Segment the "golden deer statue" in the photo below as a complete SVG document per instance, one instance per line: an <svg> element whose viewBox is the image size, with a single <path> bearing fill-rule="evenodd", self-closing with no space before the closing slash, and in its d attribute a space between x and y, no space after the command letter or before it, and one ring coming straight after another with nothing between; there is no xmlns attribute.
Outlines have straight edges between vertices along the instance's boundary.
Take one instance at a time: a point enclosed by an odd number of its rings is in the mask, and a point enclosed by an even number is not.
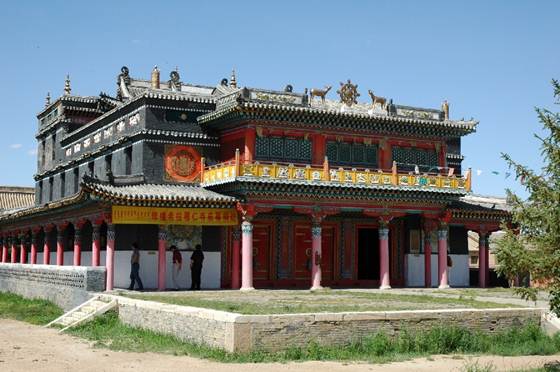
<svg viewBox="0 0 560 372"><path fill-rule="evenodd" d="M320 89L314 88L310 90L310 99L313 100L313 97L320 97L323 104L325 102L325 98L326 94L330 91L331 87L332 86L325 86L325 89Z"/></svg>
<svg viewBox="0 0 560 372"><path fill-rule="evenodd" d="M385 97L375 96L373 91L372 90L368 90L368 92L372 100L372 104L374 107L376 103L379 103L380 104L382 109L385 109L387 105L387 100Z"/></svg>

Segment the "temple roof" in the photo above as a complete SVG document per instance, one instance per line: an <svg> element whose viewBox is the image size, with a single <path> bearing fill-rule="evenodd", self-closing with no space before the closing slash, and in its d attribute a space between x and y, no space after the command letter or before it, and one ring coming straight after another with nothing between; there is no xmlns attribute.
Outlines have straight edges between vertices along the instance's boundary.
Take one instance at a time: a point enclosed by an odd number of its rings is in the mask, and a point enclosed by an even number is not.
<svg viewBox="0 0 560 372"><path fill-rule="evenodd" d="M33 206L35 198L35 189L31 187L22 187L4 186L0 186L0 210L5 210L28 207Z"/></svg>
<svg viewBox="0 0 560 372"><path fill-rule="evenodd" d="M507 221L511 220L511 213L512 207L507 202L506 198L477 195L471 195L462 196L459 200L453 202L449 207L449 209L455 218L466 220L472 219L474 220Z"/></svg>
<svg viewBox="0 0 560 372"><path fill-rule="evenodd" d="M216 192L205 189L199 186L180 184L154 184L114 185L86 177L81 185L87 193L96 198L112 202L116 204L120 204L142 206L162 206L185 207L230 207L235 204L236 199L232 197L223 195Z"/></svg>

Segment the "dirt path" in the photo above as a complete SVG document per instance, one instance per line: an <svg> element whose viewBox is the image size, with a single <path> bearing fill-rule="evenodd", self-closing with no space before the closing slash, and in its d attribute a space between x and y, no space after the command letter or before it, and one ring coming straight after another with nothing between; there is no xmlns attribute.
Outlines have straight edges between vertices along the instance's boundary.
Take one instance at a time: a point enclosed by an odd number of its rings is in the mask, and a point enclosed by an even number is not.
<svg viewBox="0 0 560 372"><path fill-rule="evenodd" d="M501 370L507 370L540 366L546 361L560 360L560 356L535 357L488 357L459 359L442 356L428 360L424 358L405 362L379 365L327 362L313 362L278 364L223 364L189 357L144 353L115 352L93 348L85 341L66 335L59 335L56 330L43 328L12 320L0 319L0 371L96 371L120 371L149 372L194 370L198 372L229 371L267 372L272 371L281 371L316 372L321 370L330 372L391 371L460 371L469 360L479 360L479 366L491 362Z"/></svg>

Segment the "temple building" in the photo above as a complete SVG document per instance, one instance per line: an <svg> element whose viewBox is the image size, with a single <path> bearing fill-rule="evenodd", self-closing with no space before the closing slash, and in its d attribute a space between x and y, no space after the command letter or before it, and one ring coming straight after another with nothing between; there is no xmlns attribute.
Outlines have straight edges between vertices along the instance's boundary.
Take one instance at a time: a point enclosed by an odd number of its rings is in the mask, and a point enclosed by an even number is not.
<svg viewBox="0 0 560 372"><path fill-rule="evenodd" d="M211 87L182 81L178 71L172 71L166 81L155 66L149 80L135 79L124 66L118 76L116 95L81 96L72 94L70 79L66 79L63 95L52 102L49 96L38 118L38 157L34 204L0 210L1 262L58 265L106 266L106 289L125 288L129 283L131 245L137 241L141 251L140 275L146 288L171 288L171 244L182 250L185 261L198 243L202 245L205 257L202 281L203 288L285 288L358 287L441 287L469 285L468 231L479 234L478 285L484 287L488 282L488 236L510 217L507 210L485 205L471 196L471 171L462 167L461 137L475 132L478 122L471 120L451 120L446 100L438 110L399 105L368 90L369 100L360 100L359 86L347 80L330 93L331 86L295 92L291 85L276 90L239 87L235 73ZM191 282L187 264L181 280L186 288Z"/></svg>

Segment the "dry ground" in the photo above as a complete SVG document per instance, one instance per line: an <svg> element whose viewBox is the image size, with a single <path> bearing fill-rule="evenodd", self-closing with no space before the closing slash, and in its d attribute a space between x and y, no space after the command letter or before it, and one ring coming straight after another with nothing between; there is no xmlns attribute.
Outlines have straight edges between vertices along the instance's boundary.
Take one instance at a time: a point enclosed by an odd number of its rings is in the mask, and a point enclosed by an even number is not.
<svg viewBox="0 0 560 372"><path fill-rule="evenodd" d="M228 371L266 372L275 371L285 371L314 372L321 370L332 372L390 371L462 371L467 364L477 361L479 365L491 363L500 370L513 370L539 367L548 362L560 360L560 356L495 357L490 356L478 357L438 356L430 359L423 358L410 361L380 365L327 362L312 362L277 364L223 364L189 357L144 353L113 352L108 350L92 348L87 342L67 335L58 335L57 330L44 328L13 320L0 319L0 371L79 371L83 372L118 371L150 372L191 370L199 372Z"/></svg>

